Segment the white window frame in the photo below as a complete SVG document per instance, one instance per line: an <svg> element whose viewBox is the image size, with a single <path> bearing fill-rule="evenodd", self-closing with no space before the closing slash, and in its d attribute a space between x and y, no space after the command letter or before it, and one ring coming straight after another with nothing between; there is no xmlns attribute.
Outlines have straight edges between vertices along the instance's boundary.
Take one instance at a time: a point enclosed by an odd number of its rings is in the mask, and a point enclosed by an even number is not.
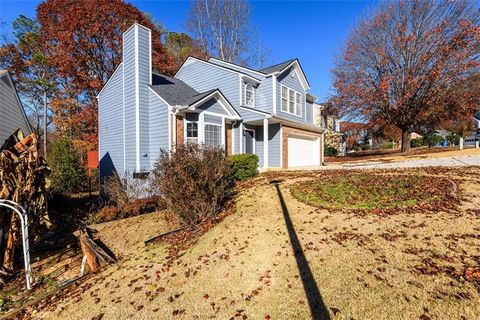
<svg viewBox="0 0 480 320"><path fill-rule="evenodd" d="M208 122L204 122L203 129L204 135L203 133L204 139L203 143L204 143L206 147L207 145L206 142L206 126L209 125L215 126L219 128L219 134L220 132L219 139L219 145L215 146L208 146L209 147L224 147L224 144L222 136L222 131L223 125L221 124Z"/></svg>
<svg viewBox="0 0 480 320"><path fill-rule="evenodd" d="M244 105L248 107L254 108L255 106L255 87L253 84L246 82L244 82ZM247 102L247 87L250 86L251 86L251 90L252 96L251 104L250 106Z"/></svg>
<svg viewBox="0 0 480 320"><path fill-rule="evenodd" d="M188 133L188 128L187 130L188 123L197 124L197 133L196 142L198 145L199 141L199 128L200 126L199 121L195 121L187 120L185 117L184 135L184 142L187 143L194 143L187 140L189 139L187 135Z"/></svg>
<svg viewBox="0 0 480 320"><path fill-rule="evenodd" d="M303 94L286 86L282 84L281 87L281 111L285 113L291 114L300 117L302 117L303 111ZM283 101L286 99L283 97L284 87L286 90L287 95L286 100L286 111L284 108ZM289 106L292 101L294 105L294 111L293 113L289 111ZM298 109L298 106L297 100L296 98L298 94L300 97L300 105ZM290 98L291 94L293 94L293 102ZM301 111L298 115L296 112L297 109Z"/></svg>

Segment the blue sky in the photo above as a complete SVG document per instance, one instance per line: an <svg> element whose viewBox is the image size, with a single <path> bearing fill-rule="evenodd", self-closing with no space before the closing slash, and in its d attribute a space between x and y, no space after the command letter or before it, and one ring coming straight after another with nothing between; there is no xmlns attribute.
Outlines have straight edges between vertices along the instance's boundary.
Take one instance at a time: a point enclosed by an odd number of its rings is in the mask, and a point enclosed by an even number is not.
<svg viewBox="0 0 480 320"><path fill-rule="evenodd" d="M331 76L330 71L346 37L351 29L365 12L374 6L376 1L372 0L361 0L357 1L252 1L252 22L258 31L259 36L266 46L271 49L271 59L272 64L278 63L293 58L299 59L312 87L311 93L319 97L320 101L326 100L331 92ZM189 1L155 1L130 1L141 10L151 13L155 19L163 23L169 31L185 31L185 18L190 6ZM0 0L0 21L7 23L4 31L9 32L11 23L20 13L31 17L35 16L35 9L40 1L15 0L17 1Z"/></svg>

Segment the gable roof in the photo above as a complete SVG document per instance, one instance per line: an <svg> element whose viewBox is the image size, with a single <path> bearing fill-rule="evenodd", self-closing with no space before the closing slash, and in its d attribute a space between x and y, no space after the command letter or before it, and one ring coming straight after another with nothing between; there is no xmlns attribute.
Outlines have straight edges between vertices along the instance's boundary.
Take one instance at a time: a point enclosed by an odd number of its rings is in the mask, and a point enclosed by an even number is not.
<svg viewBox="0 0 480 320"><path fill-rule="evenodd" d="M23 105L18 94L15 84L8 70L4 69L0 70L0 78L5 78L9 81L5 82L11 87L15 96L16 101L25 122L26 126L26 127L29 132L23 132L27 135L31 133L33 131L27 116Z"/></svg>
<svg viewBox="0 0 480 320"><path fill-rule="evenodd" d="M215 96L220 100L223 107L227 109L227 113L233 116L240 116L234 108L221 92L219 89L214 89L199 93L194 89L181 80L163 74L152 72L152 84L150 87L154 92L167 102L170 106L174 106L186 108L190 107L194 108L196 104L204 102L210 98Z"/></svg>
<svg viewBox="0 0 480 320"><path fill-rule="evenodd" d="M264 68L260 70L259 71L263 73L268 74L282 71L284 69L297 59L291 59L278 64L277 64Z"/></svg>

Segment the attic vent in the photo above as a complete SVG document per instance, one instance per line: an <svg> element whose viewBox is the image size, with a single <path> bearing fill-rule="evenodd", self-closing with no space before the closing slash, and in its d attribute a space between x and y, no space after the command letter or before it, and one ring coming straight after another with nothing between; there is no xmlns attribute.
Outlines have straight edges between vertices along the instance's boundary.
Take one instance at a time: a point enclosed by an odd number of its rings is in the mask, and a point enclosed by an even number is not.
<svg viewBox="0 0 480 320"><path fill-rule="evenodd" d="M295 71L293 67L290 69L290 75L293 79L295 76Z"/></svg>

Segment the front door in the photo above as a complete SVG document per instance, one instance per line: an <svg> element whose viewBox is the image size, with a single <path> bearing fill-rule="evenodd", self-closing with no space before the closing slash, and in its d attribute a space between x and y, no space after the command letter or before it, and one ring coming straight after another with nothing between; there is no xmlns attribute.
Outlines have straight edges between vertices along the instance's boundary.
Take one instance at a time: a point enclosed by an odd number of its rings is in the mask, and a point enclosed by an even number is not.
<svg viewBox="0 0 480 320"><path fill-rule="evenodd" d="M244 139L244 153L253 154L254 152L254 131L252 130L245 130L243 131Z"/></svg>

